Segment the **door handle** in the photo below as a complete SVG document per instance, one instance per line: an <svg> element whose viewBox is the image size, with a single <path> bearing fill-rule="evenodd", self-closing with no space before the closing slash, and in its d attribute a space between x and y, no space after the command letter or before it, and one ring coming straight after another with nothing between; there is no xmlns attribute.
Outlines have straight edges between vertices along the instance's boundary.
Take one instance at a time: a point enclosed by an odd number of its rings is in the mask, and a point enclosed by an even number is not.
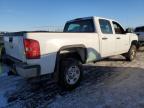
<svg viewBox="0 0 144 108"><path fill-rule="evenodd" d="M115 38L118 39L122 39L119 37Z"/></svg>
<svg viewBox="0 0 144 108"><path fill-rule="evenodd" d="M109 38L103 37L102 40L107 40Z"/></svg>

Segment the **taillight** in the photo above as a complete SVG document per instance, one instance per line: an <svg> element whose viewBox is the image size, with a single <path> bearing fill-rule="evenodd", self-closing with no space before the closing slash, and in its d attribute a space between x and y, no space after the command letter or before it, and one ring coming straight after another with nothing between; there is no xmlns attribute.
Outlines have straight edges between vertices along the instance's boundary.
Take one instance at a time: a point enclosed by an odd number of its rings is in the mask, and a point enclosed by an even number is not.
<svg viewBox="0 0 144 108"><path fill-rule="evenodd" d="M31 39L24 39L24 40L25 54L27 59L39 59L40 57L40 49L39 42L35 40Z"/></svg>

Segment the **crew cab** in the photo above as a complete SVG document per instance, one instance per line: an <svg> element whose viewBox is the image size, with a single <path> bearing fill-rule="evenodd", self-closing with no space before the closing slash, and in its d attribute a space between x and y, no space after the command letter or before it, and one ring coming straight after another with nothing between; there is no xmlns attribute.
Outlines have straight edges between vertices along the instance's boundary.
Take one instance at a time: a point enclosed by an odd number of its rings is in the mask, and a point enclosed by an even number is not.
<svg viewBox="0 0 144 108"><path fill-rule="evenodd" d="M144 26L139 26L141 27L136 27L135 30L135 32L138 36L139 45L142 46L144 45Z"/></svg>
<svg viewBox="0 0 144 108"><path fill-rule="evenodd" d="M76 87L80 83L82 75L82 64L99 61L110 56L122 54L127 60L131 61L135 59L138 42L138 38L136 34L131 33L127 33L120 24L116 21L109 19L98 17L87 17L85 18L80 18L72 20L66 22L64 29L62 33L50 32L17 32L8 34L4 38L4 43L7 56L9 60L13 61L15 67L18 74L26 78L30 78L48 75L52 75L57 80L60 85L67 89L72 89Z"/></svg>

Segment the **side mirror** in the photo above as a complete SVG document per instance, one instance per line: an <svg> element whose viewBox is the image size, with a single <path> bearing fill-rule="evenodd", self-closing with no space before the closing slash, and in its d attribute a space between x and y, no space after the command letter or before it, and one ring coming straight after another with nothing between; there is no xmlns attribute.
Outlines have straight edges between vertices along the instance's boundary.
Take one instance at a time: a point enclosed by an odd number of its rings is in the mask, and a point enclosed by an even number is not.
<svg viewBox="0 0 144 108"><path fill-rule="evenodd" d="M127 28L125 32L128 33L134 33L134 30L131 28Z"/></svg>

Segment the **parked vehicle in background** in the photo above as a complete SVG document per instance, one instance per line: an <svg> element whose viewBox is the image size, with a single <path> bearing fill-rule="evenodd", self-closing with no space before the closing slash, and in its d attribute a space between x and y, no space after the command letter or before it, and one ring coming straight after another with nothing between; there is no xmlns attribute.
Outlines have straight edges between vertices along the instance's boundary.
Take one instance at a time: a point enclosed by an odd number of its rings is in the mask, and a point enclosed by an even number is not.
<svg viewBox="0 0 144 108"><path fill-rule="evenodd" d="M3 37L4 33L0 32L0 46L4 45L3 44Z"/></svg>
<svg viewBox="0 0 144 108"><path fill-rule="evenodd" d="M24 77L29 78L41 76L44 76L48 74L53 76L58 82L62 86L67 89L72 89L76 87L80 83L82 76L82 64L90 62L95 62L103 59L110 56L122 54L127 60L131 61L135 58L138 45L138 38L136 34L131 33L127 33L120 24L116 21L109 19L97 17L87 17L85 18L80 18L76 19L66 22L63 33L38 32L19 32L7 34L4 38L4 43L6 51L7 58L13 62L18 74Z"/></svg>
<svg viewBox="0 0 144 108"><path fill-rule="evenodd" d="M0 62L2 62L2 55L1 57L2 53L2 50L3 46L1 44L0 47Z"/></svg>
<svg viewBox="0 0 144 108"><path fill-rule="evenodd" d="M137 27L135 28L135 32L138 36L138 38L140 46L143 46L144 44L144 26L140 26L142 27Z"/></svg>
<svg viewBox="0 0 144 108"><path fill-rule="evenodd" d="M2 63L3 59L3 55L5 54L4 43L3 39L4 33L2 32L0 32L0 60Z"/></svg>

